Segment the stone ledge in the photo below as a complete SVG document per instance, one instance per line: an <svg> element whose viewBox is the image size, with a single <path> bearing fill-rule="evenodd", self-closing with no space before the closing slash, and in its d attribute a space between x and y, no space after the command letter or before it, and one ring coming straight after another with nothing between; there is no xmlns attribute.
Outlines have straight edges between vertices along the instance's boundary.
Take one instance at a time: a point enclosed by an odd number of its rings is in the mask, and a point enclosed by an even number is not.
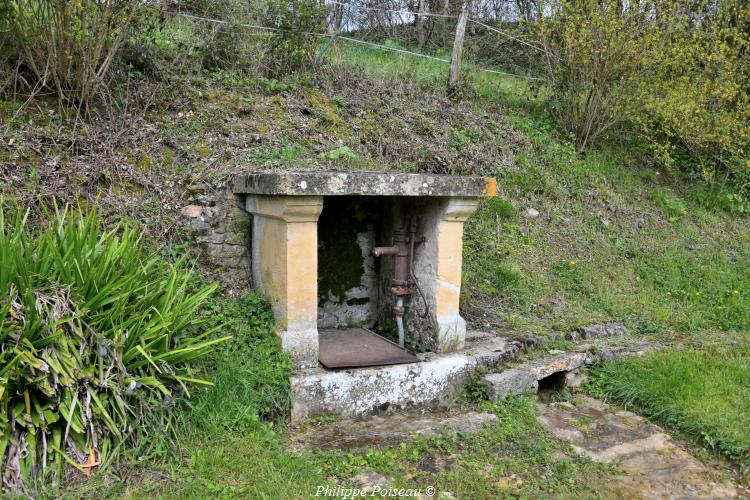
<svg viewBox="0 0 750 500"><path fill-rule="evenodd" d="M649 350L656 348L655 345L640 343L635 345L615 347L606 346L598 347L585 345L584 350L577 352L568 352L548 355L528 361L517 366L500 372L483 375L481 379L489 397L494 402L500 401L511 395L517 395L529 391L535 391L538 387L539 381L557 373L569 374L582 367L600 361L618 359L631 356L640 356ZM575 377L565 379L567 384Z"/></svg>
<svg viewBox="0 0 750 500"><path fill-rule="evenodd" d="M233 192L237 194L331 196L355 195L370 196L451 196L473 197L496 196L496 179L476 176L459 176L423 174L360 172L279 171L235 175L233 182Z"/></svg>
<svg viewBox="0 0 750 500"><path fill-rule="evenodd" d="M290 379L293 398L291 421L297 423L312 416L329 413L346 417L357 417L404 409L444 406L456 395L479 367L491 368L515 358L522 349L519 343L481 332L467 332L467 348L459 353L437 354L430 353L419 355L421 363L334 371L317 368L296 371Z"/></svg>
<svg viewBox="0 0 750 500"><path fill-rule="evenodd" d="M616 321L609 322L598 324L593 324L581 327L570 334L571 340L576 340L583 339L590 340L600 338L605 338L623 336L629 333L627 329L622 322Z"/></svg>

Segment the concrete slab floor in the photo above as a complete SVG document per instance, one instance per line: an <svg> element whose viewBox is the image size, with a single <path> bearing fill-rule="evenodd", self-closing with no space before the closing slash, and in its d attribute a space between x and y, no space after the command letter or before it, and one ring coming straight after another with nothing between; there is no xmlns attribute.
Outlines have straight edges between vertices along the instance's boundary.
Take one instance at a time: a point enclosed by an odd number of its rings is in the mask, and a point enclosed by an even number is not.
<svg viewBox="0 0 750 500"><path fill-rule="evenodd" d="M463 434L475 434L487 423L497 421L498 417L490 412L451 410L416 411L358 419L350 419L340 420L319 426L312 422L294 428L287 443L289 450L299 451L304 448L320 450L328 450L333 449L348 450L364 448L394 446L410 440L415 434L426 437L450 435L454 433Z"/></svg>

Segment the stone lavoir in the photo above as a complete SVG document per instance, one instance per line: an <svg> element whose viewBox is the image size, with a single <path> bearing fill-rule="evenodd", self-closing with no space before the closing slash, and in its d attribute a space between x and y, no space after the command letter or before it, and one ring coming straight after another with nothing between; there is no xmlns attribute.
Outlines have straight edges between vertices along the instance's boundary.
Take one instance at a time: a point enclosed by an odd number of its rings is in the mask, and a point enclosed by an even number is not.
<svg viewBox="0 0 750 500"><path fill-rule="evenodd" d="M466 324L459 312L464 222L475 212L481 197L496 195L495 179L467 176L357 172L280 171L237 175L232 188L252 218L250 230L250 265L253 284L270 298L275 317L275 329L284 350L290 354L296 370L292 379L293 417L303 418L315 413L365 414L391 407L421 406L440 399L444 393L467 375L469 357L458 355L466 346Z"/></svg>

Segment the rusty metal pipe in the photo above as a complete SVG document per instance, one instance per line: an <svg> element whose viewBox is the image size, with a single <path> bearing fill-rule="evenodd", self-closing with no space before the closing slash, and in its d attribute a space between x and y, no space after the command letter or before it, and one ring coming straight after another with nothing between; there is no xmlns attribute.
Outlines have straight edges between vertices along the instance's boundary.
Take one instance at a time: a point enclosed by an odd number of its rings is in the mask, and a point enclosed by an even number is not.
<svg viewBox="0 0 750 500"><path fill-rule="evenodd" d="M397 229L394 233L392 246L386 247L377 247L372 250L372 254L377 257L385 255L390 255L394 257L394 274L391 283L394 287L408 287L411 271L411 248L409 235L406 229Z"/></svg>
<svg viewBox="0 0 750 500"><path fill-rule="evenodd" d="M373 248L372 252L373 256L378 257L385 255L397 255L401 249L397 246L391 246L389 247L377 247Z"/></svg>

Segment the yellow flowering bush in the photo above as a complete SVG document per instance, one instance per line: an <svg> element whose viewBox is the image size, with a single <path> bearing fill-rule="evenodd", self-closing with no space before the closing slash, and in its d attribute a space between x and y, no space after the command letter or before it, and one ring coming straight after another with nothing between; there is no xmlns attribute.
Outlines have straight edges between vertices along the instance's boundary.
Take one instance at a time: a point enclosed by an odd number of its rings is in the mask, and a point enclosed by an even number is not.
<svg viewBox="0 0 750 500"><path fill-rule="evenodd" d="M580 150L611 130L627 124L649 143L656 159L665 167L684 169L694 178L709 183L732 183L739 201L745 200L750 213L750 7L747 3L728 0L646 0L624 3L620 0L552 0L539 3L536 37L544 48L547 73L552 84L552 104L563 126L575 136Z"/></svg>

